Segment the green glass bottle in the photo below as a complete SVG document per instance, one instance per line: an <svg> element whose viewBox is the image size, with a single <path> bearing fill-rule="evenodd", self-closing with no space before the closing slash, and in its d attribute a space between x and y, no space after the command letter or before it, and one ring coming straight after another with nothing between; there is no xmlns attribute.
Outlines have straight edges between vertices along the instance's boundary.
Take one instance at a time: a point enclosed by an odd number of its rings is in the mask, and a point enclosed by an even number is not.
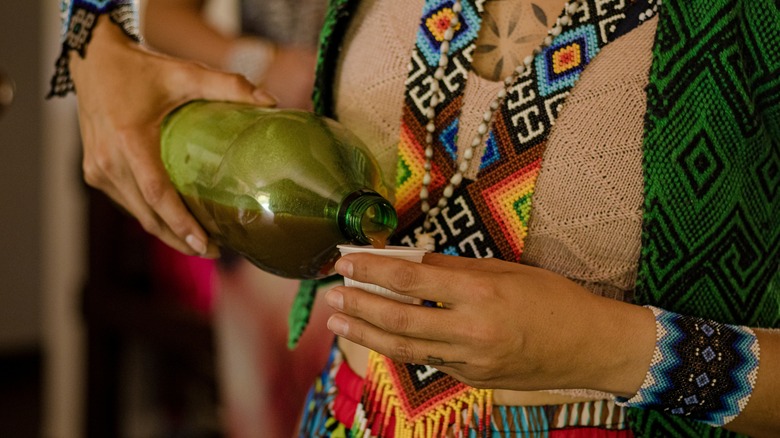
<svg viewBox="0 0 780 438"><path fill-rule="evenodd" d="M314 279L329 275L339 255L336 245L343 243L382 245L397 226L396 212L387 198L388 189L384 186L376 161L363 143L337 122L305 111L272 109L228 102L194 101L175 110L164 121L161 134L162 159L174 185L193 214L210 235L222 245L239 253L263 270L289 278Z"/></svg>

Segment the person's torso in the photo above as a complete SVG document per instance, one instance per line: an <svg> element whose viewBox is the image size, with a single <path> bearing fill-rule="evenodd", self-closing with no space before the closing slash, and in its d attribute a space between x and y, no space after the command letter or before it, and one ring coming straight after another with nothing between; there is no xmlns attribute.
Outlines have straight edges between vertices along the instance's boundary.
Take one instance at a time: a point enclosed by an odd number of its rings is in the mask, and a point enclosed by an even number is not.
<svg viewBox="0 0 780 438"><path fill-rule="evenodd" d="M645 92L650 64L655 25L654 19L612 43L589 64L565 102L549 135L534 196L534 210L525 242L523 262L552 270L573 279L595 293L623 300L629 300L635 283L640 244L642 192L642 137L646 99ZM369 145L379 161L388 185L396 179L399 129L410 56L423 2L415 0L414 6L401 2L364 1L360 5L345 38L345 43L334 86L335 112L338 119ZM490 101L503 86L503 82L481 77L472 71L468 75L458 142L459 151L472 138ZM515 404L547 404L571 401L573 397L604 397L604 394L582 391L567 395L547 393L513 393L502 391L496 393L496 403ZM462 206L449 211L451 221L440 221L449 228L450 247L463 248L477 229L469 229L470 220L458 220L457 215L464 219L477 214ZM358 373L365 373L367 350L342 339L340 344L350 365ZM486 150L482 147L465 177L476 180ZM490 45L490 33L483 32L477 42L477 49ZM507 31L513 24L506 20L494 24L498 33ZM518 32L517 38L539 37ZM545 111L545 100L539 100L540 111ZM514 59L522 59L527 55L518 53ZM451 240L453 235L460 236L460 241ZM528 2L527 12L534 10Z"/></svg>

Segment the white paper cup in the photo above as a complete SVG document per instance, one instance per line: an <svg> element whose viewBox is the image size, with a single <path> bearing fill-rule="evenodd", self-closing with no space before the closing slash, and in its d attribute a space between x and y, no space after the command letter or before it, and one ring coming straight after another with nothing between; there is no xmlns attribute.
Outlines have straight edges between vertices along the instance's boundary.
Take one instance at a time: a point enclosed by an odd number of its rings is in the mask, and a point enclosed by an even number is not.
<svg viewBox="0 0 780 438"><path fill-rule="evenodd" d="M342 256L355 253L367 253L396 258L410 261L420 263L427 251L420 248L401 246L387 246L382 249L378 249L371 246L345 245L337 245L340 251ZM345 277L345 286L360 288L369 292L397 300L405 303L416 304L421 304L422 300L397 293L386 288L374 284L359 282Z"/></svg>

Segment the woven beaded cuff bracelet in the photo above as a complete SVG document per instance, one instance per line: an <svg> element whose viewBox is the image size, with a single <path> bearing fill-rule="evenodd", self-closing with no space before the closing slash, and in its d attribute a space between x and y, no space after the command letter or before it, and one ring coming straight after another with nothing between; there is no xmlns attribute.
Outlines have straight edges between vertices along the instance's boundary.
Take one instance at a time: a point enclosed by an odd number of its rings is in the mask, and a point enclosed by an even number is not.
<svg viewBox="0 0 780 438"><path fill-rule="evenodd" d="M643 384L635 396L629 399L617 397L617 403L621 406L657 409L675 415L686 416L713 426L721 426L733 420L746 406L755 385L759 363L759 347L757 339L752 330L746 327L722 324L698 318L684 316L649 306L656 318L657 341L651 364Z"/></svg>
<svg viewBox="0 0 780 438"><path fill-rule="evenodd" d="M134 0L62 0L60 9L63 26L61 34L62 50L57 60L55 73L51 80L51 85L49 96L64 96L76 90L69 72L69 51L76 51L83 59L85 55L86 47L91 39L93 30L100 15L108 14L112 22L119 26L128 37L140 43L137 25L138 21Z"/></svg>

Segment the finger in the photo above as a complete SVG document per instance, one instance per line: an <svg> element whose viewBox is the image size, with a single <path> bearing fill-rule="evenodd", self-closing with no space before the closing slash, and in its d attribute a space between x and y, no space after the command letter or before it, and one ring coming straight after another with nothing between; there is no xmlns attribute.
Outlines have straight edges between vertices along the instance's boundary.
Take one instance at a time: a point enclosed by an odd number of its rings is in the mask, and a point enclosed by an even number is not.
<svg viewBox="0 0 780 438"><path fill-rule="evenodd" d="M458 325L457 312L447 309L441 309L403 303L395 300L370 293L357 288L347 287L335 287L327 292L325 296L327 303L336 310L365 321L387 332L405 336L431 340L448 342L458 339L460 328L463 324Z"/></svg>
<svg viewBox="0 0 780 438"><path fill-rule="evenodd" d="M176 249L187 254L207 255L209 250L207 234L185 206L169 178L160 158L159 149L159 136L155 135L141 137L132 132L119 136L123 143L120 148L129 167L129 172L133 175L127 178L136 184L126 184L125 198L133 204L145 229L159 237Z"/></svg>
<svg viewBox="0 0 780 438"><path fill-rule="evenodd" d="M478 278L479 271L468 271L469 275L464 275L464 270L456 270L370 254L350 254L340 258L335 267L337 272L347 278L366 283L375 284L399 293L420 299L451 304L458 301L458 297L462 295Z"/></svg>
<svg viewBox="0 0 780 438"><path fill-rule="evenodd" d="M114 202L117 207L132 215L130 204L119 188L121 184L121 174L126 173L121 171L122 167L117 160L113 149L107 146L108 142L96 140L98 136L94 124L88 121L81 124L83 151L82 169L84 181L89 186L102 192Z"/></svg>
<svg viewBox="0 0 780 438"><path fill-rule="evenodd" d="M433 366L445 372L452 372L466 364L465 357L457 356L454 349L447 343L411 338L389 333L362 320L340 313L336 313L329 318L327 325L329 329L337 335L382 354L398 362Z"/></svg>
<svg viewBox="0 0 780 438"><path fill-rule="evenodd" d="M183 241L171 230L167 226L162 219L153 212L144 201L136 186L134 194L129 195L129 200L124 197L113 185L101 190L105 193L130 215L136 219L146 231L154 236L170 247L186 255L214 259L220 257L220 251L217 245L209 241L206 252L201 254L194 250L190 245Z"/></svg>
<svg viewBox="0 0 780 438"><path fill-rule="evenodd" d="M202 253L192 248L192 246L175 234L159 216L148 206L136 185L122 184L121 195L115 198L122 198L122 205L126 208L129 213L137 219L145 231L157 237L167 245L184 254L189 255L199 255L205 257L209 256L208 251Z"/></svg>
<svg viewBox="0 0 780 438"><path fill-rule="evenodd" d="M277 102L275 98L262 88L256 87L247 79L243 75L221 72L195 65L190 72L190 77L186 83L188 88L185 89L188 95L188 100L199 99L231 101L253 104L263 106L275 106Z"/></svg>
<svg viewBox="0 0 780 438"><path fill-rule="evenodd" d="M94 123L86 123L81 125L84 139L84 148L83 171L85 180L87 184L100 190L107 195L126 211L135 217L146 231L156 236L168 245L184 254L193 255L201 255L207 257L216 257L220 252L212 245L204 249L205 252L194 249L172 231L158 215L154 213L144 199L125 160L124 151L131 150L137 142L129 140L127 136L120 131L108 141L101 139ZM148 151L140 151L141 155L148 154Z"/></svg>
<svg viewBox="0 0 780 438"><path fill-rule="evenodd" d="M476 258L448 255L437 253L427 253L422 262L429 265L454 269L471 270L477 270L485 272L507 272L515 270L516 264L493 258Z"/></svg>

